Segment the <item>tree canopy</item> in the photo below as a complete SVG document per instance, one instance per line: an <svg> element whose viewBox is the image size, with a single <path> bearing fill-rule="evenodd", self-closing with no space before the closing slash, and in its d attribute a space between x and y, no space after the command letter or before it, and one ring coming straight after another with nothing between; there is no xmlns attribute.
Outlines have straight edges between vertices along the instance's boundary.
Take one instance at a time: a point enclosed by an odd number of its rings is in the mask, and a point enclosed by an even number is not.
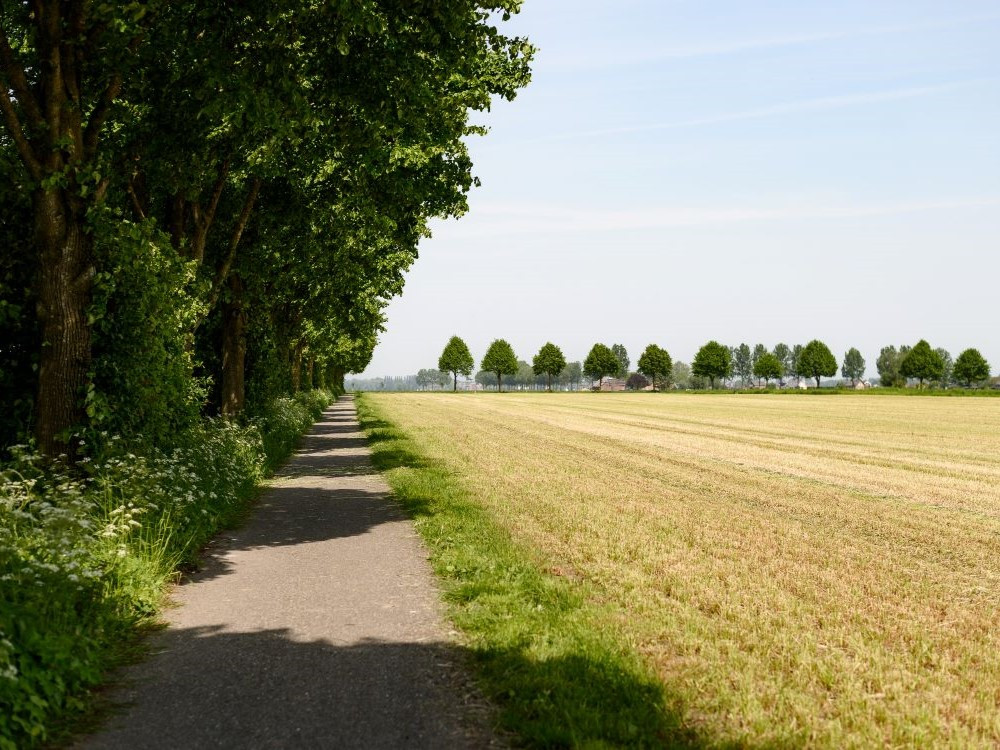
<svg viewBox="0 0 1000 750"><path fill-rule="evenodd" d="M0 205L0 309L15 337L17 362L0 383L0 442L10 444L31 422L41 450L50 455L75 451L69 436L90 428L124 432L156 443L202 412L236 417L281 392L341 381L345 372L364 369L383 327L385 305L398 293L432 217L461 216L475 182L466 137L486 133L469 115L515 95L529 80L530 43L501 29L520 4L517 0L439 0L419 4L388 0L332 6L298 1L96 3L68 2L5 5L0 20Z"/></svg>
<svg viewBox="0 0 1000 750"><path fill-rule="evenodd" d="M866 366L865 360L858 349L852 347L845 353L841 370L843 377L848 378L852 381L852 384L856 383L863 378Z"/></svg>
<svg viewBox="0 0 1000 750"><path fill-rule="evenodd" d="M710 382L710 386L714 389L716 380L728 377L732 371L732 364L730 352L728 348L713 340L702 346L696 354L691 367L692 373L698 377L707 378Z"/></svg>
<svg viewBox="0 0 1000 750"><path fill-rule="evenodd" d="M567 366L566 360L560 348L553 343L549 342L542 346L533 359L532 367L534 374L538 376L545 375L547 379L547 389L551 391L552 378L560 375Z"/></svg>
<svg viewBox="0 0 1000 750"><path fill-rule="evenodd" d="M511 345L505 339L496 339L490 345L481 363L481 368L496 375L498 390L502 390L502 375L514 375L518 373L519 363Z"/></svg>
<svg viewBox="0 0 1000 750"><path fill-rule="evenodd" d="M603 387L603 377L615 375L619 370L621 363L610 348L603 344L595 343L583 363L583 373L592 380L598 380L599 387Z"/></svg>
<svg viewBox="0 0 1000 750"><path fill-rule="evenodd" d="M639 358L637 363L639 371L648 378L655 388L661 388L669 381L672 374L673 364L671 357L667 351L655 344L649 344Z"/></svg>
<svg viewBox="0 0 1000 750"><path fill-rule="evenodd" d="M452 336L439 357L438 368L443 371L452 373L453 379L453 390L457 391L457 376L461 374L467 377L471 374L474 364L474 360L464 340L457 336Z"/></svg>
<svg viewBox="0 0 1000 750"><path fill-rule="evenodd" d="M814 378L816 382L816 386L820 387L822 377L833 377L837 371L837 362L835 357L827 346L819 340L813 340L804 346L798 358L797 369L798 376Z"/></svg>
<svg viewBox="0 0 1000 750"><path fill-rule="evenodd" d="M962 383L969 387L989 379L990 375L989 364L978 350L974 348L970 348L961 352L955 361L952 373L953 377L957 382Z"/></svg>
<svg viewBox="0 0 1000 750"><path fill-rule="evenodd" d="M784 373L784 368L781 362L775 354L765 351L759 355L754 363L753 370L754 376L765 381L765 385L772 379L780 379Z"/></svg>
<svg viewBox="0 0 1000 750"><path fill-rule="evenodd" d="M925 381L942 379L944 372L945 364L940 354L933 350L926 340L921 340L911 348L902 358L899 364L899 373L904 377L918 380L922 388Z"/></svg>

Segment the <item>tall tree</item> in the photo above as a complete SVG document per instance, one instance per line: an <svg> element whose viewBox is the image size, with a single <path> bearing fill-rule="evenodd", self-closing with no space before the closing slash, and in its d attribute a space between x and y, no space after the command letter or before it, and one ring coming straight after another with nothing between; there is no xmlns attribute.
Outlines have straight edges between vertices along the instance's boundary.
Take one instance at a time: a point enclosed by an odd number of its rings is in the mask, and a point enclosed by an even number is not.
<svg viewBox="0 0 1000 750"><path fill-rule="evenodd" d="M751 360L753 365L755 366L760 357L768 353L767 348L762 344L757 344L754 348L752 353ZM760 381L760 377L758 377L758 386Z"/></svg>
<svg viewBox="0 0 1000 750"><path fill-rule="evenodd" d="M673 362L668 352L664 349L655 344L649 344L637 362L639 371L649 379L655 388L662 389L669 381L673 368Z"/></svg>
<svg viewBox="0 0 1000 750"><path fill-rule="evenodd" d="M732 350L732 371L735 376L739 378L743 387L747 386L753 378L753 355L751 350L746 343L742 343Z"/></svg>
<svg viewBox="0 0 1000 750"><path fill-rule="evenodd" d="M989 364L978 350L974 348L970 348L961 352L955 362L953 370L954 379L967 387L971 387L975 384L988 380L990 376Z"/></svg>
<svg viewBox="0 0 1000 750"><path fill-rule="evenodd" d="M901 358L901 353L897 350L895 346L891 345L882 348L876 362L876 367L880 377L880 382L883 387L896 387L905 386L905 378L900 374L899 369Z"/></svg>
<svg viewBox="0 0 1000 750"><path fill-rule="evenodd" d="M547 390L551 392L552 378L560 375L566 367L566 360L560 348L553 343L549 342L544 344L534 358L532 366L534 374L538 376L546 375L547 381Z"/></svg>
<svg viewBox="0 0 1000 750"><path fill-rule="evenodd" d="M502 375L515 375L518 371L518 360L510 344L505 339L496 339L491 344L481 363L481 368L496 375L498 391L502 391Z"/></svg>
<svg viewBox="0 0 1000 750"><path fill-rule="evenodd" d="M792 351L787 344L779 343L774 348L772 353L775 355L781 364L785 374L793 374L792 355ZM783 377L778 379L783 383Z"/></svg>
<svg viewBox="0 0 1000 750"><path fill-rule="evenodd" d="M941 377L938 379L940 387L945 388L951 383L954 364L954 362L949 352L943 348L936 348L935 351L941 359L943 364L943 371Z"/></svg>
<svg viewBox="0 0 1000 750"><path fill-rule="evenodd" d="M711 388L715 389L715 379L728 377L732 371L732 363L729 349L713 340L699 349L692 363L692 373L696 376L709 379Z"/></svg>
<svg viewBox="0 0 1000 750"><path fill-rule="evenodd" d="M799 362L804 346L797 344L792 347L790 358L790 365L786 372L795 377L798 385L803 375L799 368Z"/></svg>
<svg viewBox="0 0 1000 750"><path fill-rule="evenodd" d="M583 363L583 373L592 380L598 380L599 388L603 388L603 378L608 376L615 375L619 370L621 363L610 348L603 344L595 343Z"/></svg>
<svg viewBox="0 0 1000 750"><path fill-rule="evenodd" d="M670 378L674 387L686 389L691 387L691 366L681 361L674 361Z"/></svg>
<svg viewBox="0 0 1000 750"><path fill-rule="evenodd" d="M438 365L439 370L453 373L453 391L457 391L457 378L458 374L468 377L471 373L474 366L474 360L465 342L459 336L452 336L446 345L439 358Z"/></svg>
<svg viewBox="0 0 1000 750"><path fill-rule="evenodd" d="M941 378L944 372L944 362L939 354L933 350L925 340L920 340L913 348L904 355L899 365L899 372L903 377L917 379L922 389L925 380L937 380Z"/></svg>
<svg viewBox="0 0 1000 750"><path fill-rule="evenodd" d="M614 376L620 378L626 378L629 371L630 361L625 347L621 344L612 344L611 351L615 356L619 364L618 369Z"/></svg>
<svg viewBox="0 0 1000 750"><path fill-rule="evenodd" d="M39 447L47 456L76 452L68 437L84 421L83 398L91 363L91 324L88 315L95 275L93 233L87 223L90 212L104 201L110 182L111 160L105 149L108 121L140 45L155 2L93 3L80 0L4 4L0 10L0 109L6 131L23 171L14 179L29 196L40 335L35 430Z"/></svg>
<svg viewBox="0 0 1000 750"><path fill-rule="evenodd" d="M797 370L800 376L814 378L816 382L816 388L820 387L822 377L831 377L835 375L837 370L837 362L835 357L827 346L819 340L811 340L803 349L799 357Z"/></svg>
<svg viewBox="0 0 1000 750"><path fill-rule="evenodd" d="M866 366L866 362L858 349L852 347L845 353L841 370L843 377L850 379L853 385L863 378Z"/></svg>

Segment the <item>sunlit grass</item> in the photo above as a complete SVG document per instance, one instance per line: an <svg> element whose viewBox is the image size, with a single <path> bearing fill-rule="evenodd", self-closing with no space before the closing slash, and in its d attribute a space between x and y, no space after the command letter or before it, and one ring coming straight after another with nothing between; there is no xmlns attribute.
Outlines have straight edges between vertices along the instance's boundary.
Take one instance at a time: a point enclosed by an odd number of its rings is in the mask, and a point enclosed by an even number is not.
<svg viewBox="0 0 1000 750"><path fill-rule="evenodd" d="M997 746L1000 738L1000 402L986 399L839 398L567 394L370 394L363 399L412 439L421 459L447 473L468 501L508 535L527 561L582 599L588 629L615 634L659 677L670 705L703 743L783 744L837 747L882 745Z"/></svg>

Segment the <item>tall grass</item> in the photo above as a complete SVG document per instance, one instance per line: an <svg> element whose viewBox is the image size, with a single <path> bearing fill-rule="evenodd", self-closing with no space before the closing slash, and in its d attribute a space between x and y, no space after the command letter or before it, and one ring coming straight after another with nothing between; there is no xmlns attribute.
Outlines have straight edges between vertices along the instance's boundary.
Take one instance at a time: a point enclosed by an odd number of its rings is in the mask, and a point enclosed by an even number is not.
<svg viewBox="0 0 1000 750"><path fill-rule="evenodd" d="M25 448L13 450L13 460L0 468L0 749L35 746L52 740L66 720L86 709L90 701L89 689L99 684L109 668L124 657L140 625L151 622L160 607L166 584L173 580L180 565L194 563L198 550L220 529L235 522L245 510L260 480L289 454L297 440L332 398L326 391L313 391L278 400L260 417L242 425L211 419L179 436L173 449L136 456L114 437L106 435L74 471L47 464Z"/></svg>

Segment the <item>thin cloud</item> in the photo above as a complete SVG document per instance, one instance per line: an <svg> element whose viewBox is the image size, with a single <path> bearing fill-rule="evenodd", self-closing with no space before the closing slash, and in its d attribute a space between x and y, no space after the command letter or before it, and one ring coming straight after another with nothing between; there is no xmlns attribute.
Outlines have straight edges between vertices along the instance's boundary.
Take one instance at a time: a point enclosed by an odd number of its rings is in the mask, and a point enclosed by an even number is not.
<svg viewBox="0 0 1000 750"><path fill-rule="evenodd" d="M815 220L865 218L953 210L1000 207L1000 194L961 198L876 204L751 206L696 208L649 208L623 211L514 204L500 205L492 204L474 208L470 216L450 230L461 233L463 237L545 233L612 232L724 225L751 222Z"/></svg>
<svg viewBox="0 0 1000 750"><path fill-rule="evenodd" d="M978 79L942 84L885 90L881 91L822 97L780 103L752 109L673 121L612 128L557 133L533 139L524 139L521 143L546 142L616 135L621 135L735 122L808 112L830 110L861 105L929 96L987 83L993 83L997 79Z"/></svg>
<svg viewBox="0 0 1000 750"><path fill-rule="evenodd" d="M570 58L545 60L543 56L540 62L547 69L562 71L577 71L657 63L667 61L722 56L793 46L798 46L854 38L913 33L938 30L985 23L1000 20L1000 13L983 14L944 19L936 19L918 23L881 26L750 39L651 50L643 52L623 51L602 57Z"/></svg>

